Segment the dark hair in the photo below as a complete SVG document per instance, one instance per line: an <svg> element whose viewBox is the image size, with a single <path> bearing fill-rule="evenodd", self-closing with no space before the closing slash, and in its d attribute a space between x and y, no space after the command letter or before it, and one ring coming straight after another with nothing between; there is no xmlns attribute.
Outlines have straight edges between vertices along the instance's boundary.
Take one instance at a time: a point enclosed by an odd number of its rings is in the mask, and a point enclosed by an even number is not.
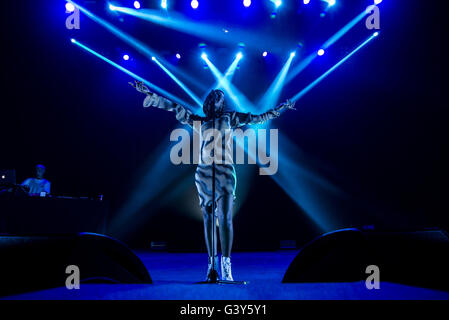
<svg viewBox="0 0 449 320"><path fill-rule="evenodd" d="M221 90L217 89L214 90L211 90L211 91L206 98L203 104L203 111L206 116L210 116L212 114L212 110L214 110L215 106L216 99L218 98L219 93L222 93L224 97L225 93ZM223 107L220 111L220 112L224 111L226 105L224 100Z"/></svg>

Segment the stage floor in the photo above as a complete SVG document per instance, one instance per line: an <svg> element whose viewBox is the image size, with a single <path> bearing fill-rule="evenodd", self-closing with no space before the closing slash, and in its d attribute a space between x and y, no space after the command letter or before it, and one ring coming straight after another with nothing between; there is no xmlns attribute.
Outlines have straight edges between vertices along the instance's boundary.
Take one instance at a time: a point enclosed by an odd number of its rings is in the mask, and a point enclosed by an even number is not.
<svg viewBox="0 0 449 320"><path fill-rule="evenodd" d="M233 253L232 263L234 279L250 281L248 285L214 285L194 284L204 279L207 267L207 255L203 253L192 253L136 252L148 269L155 284L146 285L130 284L81 284L80 290L68 290L64 287L32 292L3 298L5 299L121 299L182 300L289 300L308 299L449 299L449 292L445 292L385 282L381 282L381 288L377 290L370 290L366 289L364 282L342 283L317 283L285 284L281 283L282 278L290 263L299 251L293 251Z"/></svg>

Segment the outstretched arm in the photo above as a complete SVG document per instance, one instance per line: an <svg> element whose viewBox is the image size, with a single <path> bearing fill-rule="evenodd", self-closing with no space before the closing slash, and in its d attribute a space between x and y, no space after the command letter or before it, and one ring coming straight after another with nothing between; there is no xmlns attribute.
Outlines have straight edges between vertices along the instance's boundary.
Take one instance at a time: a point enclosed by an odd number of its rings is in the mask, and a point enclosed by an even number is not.
<svg viewBox="0 0 449 320"><path fill-rule="evenodd" d="M289 100L279 106L259 115L254 115L250 113L244 113L236 112L232 113L231 122L231 126L234 128L240 127L248 124L250 125L263 123L272 119L274 119L280 116L282 110L286 109L290 109L295 110L294 106L296 102L292 102Z"/></svg>
<svg viewBox="0 0 449 320"><path fill-rule="evenodd" d="M190 110L179 104L173 102L163 97L149 91L149 90L142 82L136 81L136 85L130 83L136 90L147 95L143 103L144 108L151 107L155 107L169 111L176 112L176 119L182 123L187 124L193 127L193 121L201 121L201 117L192 113Z"/></svg>

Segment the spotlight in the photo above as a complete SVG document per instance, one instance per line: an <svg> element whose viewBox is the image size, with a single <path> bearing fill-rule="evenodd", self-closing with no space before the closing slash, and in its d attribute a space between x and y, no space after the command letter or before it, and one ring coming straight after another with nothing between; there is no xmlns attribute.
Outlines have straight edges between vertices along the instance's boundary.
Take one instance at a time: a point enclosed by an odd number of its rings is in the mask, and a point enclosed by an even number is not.
<svg viewBox="0 0 449 320"><path fill-rule="evenodd" d="M151 59L153 60L151 61L156 61L156 57L154 56L153 55Z"/></svg>
<svg viewBox="0 0 449 320"><path fill-rule="evenodd" d="M240 60L243 56L244 55L240 52L238 52L236 56L236 58Z"/></svg>
<svg viewBox="0 0 449 320"><path fill-rule="evenodd" d="M167 0L161 0L161 6L163 9L167 9Z"/></svg>
<svg viewBox="0 0 449 320"><path fill-rule="evenodd" d="M293 57L296 55L296 52L294 51L290 53L290 56Z"/></svg>
<svg viewBox="0 0 449 320"><path fill-rule="evenodd" d="M202 59L205 60L207 59L207 54L206 53L202 53L201 56Z"/></svg>
<svg viewBox="0 0 449 320"><path fill-rule="evenodd" d="M181 55L178 53L177 52L176 57L177 59L181 59Z"/></svg>
<svg viewBox="0 0 449 320"><path fill-rule="evenodd" d="M302 2L306 5L310 3L310 0L305 0Z"/></svg>
<svg viewBox="0 0 449 320"><path fill-rule="evenodd" d="M74 7L73 3L67 2L65 6L67 12L73 12L75 9L75 5Z"/></svg>
<svg viewBox="0 0 449 320"><path fill-rule="evenodd" d="M199 5L199 2L196 0L192 0L191 2L191 6L193 9L197 9Z"/></svg>
<svg viewBox="0 0 449 320"><path fill-rule="evenodd" d="M318 51L318 55L321 56L323 56L325 52L325 50L323 49L319 49Z"/></svg>
<svg viewBox="0 0 449 320"><path fill-rule="evenodd" d="M135 9L140 9L141 7L141 5L139 1L134 1L134 5Z"/></svg>
<svg viewBox="0 0 449 320"><path fill-rule="evenodd" d="M377 5L381 3L383 1L381 0L374 0L374 4Z"/></svg>
<svg viewBox="0 0 449 320"><path fill-rule="evenodd" d="M335 5L336 4L336 0L328 0L328 5L331 6Z"/></svg>
<svg viewBox="0 0 449 320"><path fill-rule="evenodd" d="M376 37L379 35L379 32L376 32L372 35Z"/></svg>
<svg viewBox="0 0 449 320"><path fill-rule="evenodd" d="M123 59L126 61L130 60L129 59L129 55L125 54L124 56L123 54Z"/></svg>
<svg viewBox="0 0 449 320"><path fill-rule="evenodd" d="M243 4L245 7L249 7L251 4L251 0L244 0L243 3Z"/></svg>
<svg viewBox="0 0 449 320"><path fill-rule="evenodd" d="M280 7L282 5L282 1L280 0L276 0L274 3L276 7Z"/></svg>
<svg viewBox="0 0 449 320"><path fill-rule="evenodd" d="M268 51L264 51L262 55L264 56L262 57L266 57L268 53L266 52Z"/></svg>
<svg viewBox="0 0 449 320"><path fill-rule="evenodd" d="M70 39L72 43L76 43L76 40L73 38Z"/></svg>
<svg viewBox="0 0 449 320"><path fill-rule="evenodd" d="M109 10L114 11L116 10L116 7L114 5L110 4L109 4L108 8L109 6Z"/></svg>

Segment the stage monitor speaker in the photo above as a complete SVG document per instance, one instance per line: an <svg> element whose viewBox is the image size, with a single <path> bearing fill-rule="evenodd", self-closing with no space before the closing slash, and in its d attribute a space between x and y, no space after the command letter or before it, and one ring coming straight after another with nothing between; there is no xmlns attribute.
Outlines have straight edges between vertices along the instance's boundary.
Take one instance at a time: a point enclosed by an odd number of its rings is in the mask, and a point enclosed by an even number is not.
<svg viewBox="0 0 449 320"><path fill-rule="evenodd" d="M65 286L66 280L69 276L66 272L67 265L76 265L79 269L80 283L152 283L152 279L143 263L126 245L119 241L104 235L89 233L81 233L72 235L30 236L6 235L0 236L0 295L8 295L50 288Z"/></svg>
<svg viewBox="0 0 449 320"><path fill-rule="evenodd" d="M291 263L284 276L282 282L351 282L365 280L372 273L366 274L366 268L371 265L379 267L380 282L385 281L423 287L445 290L449 290L449 238L447 232L440 230L435 230L404 232L363 232L357 229L342 229L322 235L305 246Z"/></svg>

